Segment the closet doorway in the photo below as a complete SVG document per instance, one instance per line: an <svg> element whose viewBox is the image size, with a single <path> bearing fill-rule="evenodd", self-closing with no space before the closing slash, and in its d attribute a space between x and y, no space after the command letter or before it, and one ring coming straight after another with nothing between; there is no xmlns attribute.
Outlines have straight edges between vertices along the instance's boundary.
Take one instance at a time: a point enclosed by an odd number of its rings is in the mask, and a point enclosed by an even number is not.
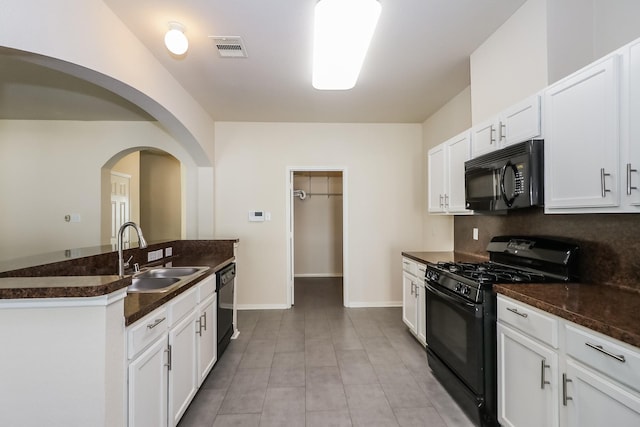
<svg viewBox="0 0 640 427"><path fill-rule="evenodd" d="M287 173L288 208L287 212L288 266L288 305L295 305L295 280L338 280L342 282L342 300L345 307L349 307L347 272L347 211L346 168L307 168L288 168Z"/></svg>

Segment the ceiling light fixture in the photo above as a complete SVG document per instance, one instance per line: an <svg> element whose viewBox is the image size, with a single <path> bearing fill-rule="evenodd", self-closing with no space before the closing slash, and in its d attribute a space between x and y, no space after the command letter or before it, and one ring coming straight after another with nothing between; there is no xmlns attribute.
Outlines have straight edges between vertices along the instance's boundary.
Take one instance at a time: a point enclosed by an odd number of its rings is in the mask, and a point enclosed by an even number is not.
<svg viewBox="0 0 640 427"><path fill-rule="evenodd" d="M168 50L172 53L176 55L181 55L185 54L188 48L189 43L187 38L184 33L185 29L183 25L177 22L168 22L169 29L165 35L164 40L166 46Z"/></svg>
<svg viewBox="0 0 640 427"><path fill-rule="evenodd" d="M381 6L377 0L320 0L315 7L313 70L312 84L314 88L321 90L345 90L353 88L357 80L367 51L380 14Z"/></svg>

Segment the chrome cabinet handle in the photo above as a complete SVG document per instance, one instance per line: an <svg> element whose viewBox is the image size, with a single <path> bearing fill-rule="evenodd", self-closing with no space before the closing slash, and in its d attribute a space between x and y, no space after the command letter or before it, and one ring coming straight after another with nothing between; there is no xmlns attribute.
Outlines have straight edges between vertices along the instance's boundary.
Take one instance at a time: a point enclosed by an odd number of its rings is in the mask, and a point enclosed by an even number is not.
<svg viewBox="0 0 640 427"><path fill-rule="evenodd" d="M490 145L492 145L495 141L496 143L495 137L494 139L495 130L492 125L490 128Z"/></svg>
<svg viewBox="0 0 640 427"><path fill-rule="evenodd" d="M202 316L200 316L196 321L197 327L196 334L200 336L202 336L202 320L201 322Z"/></svg>
<svg viewBox="0 0 640 427"><path fill-rule="evenodd" d="M501 121L500 120L499 127L500 128L499 135L499 140L506 139L506 124Z"/></svg>
<svg viewBox="0 0 640 427"><path fill-rule="evenodd" d="M419 288L416 284L415 291L415 297L418 298L419 296Z"/></svg>
<svg viewBox="0 0 640 427"><path fill-rule="evenodd" d="M205 332L207 329L207 314L205 311L201 317L203 318L203 323L204 327L203 325Z"/></svg>
<svg viewBox="0 0 640 427"><path fill-rule="evenodd" d="M411 282L411 295L415 295L414 288L415 285L414 282Z"/></svg>
<svg viewBox="0 0 640 427"><path fill-rule="evenodd" d="M507 307L506 309L511 312L515 314L524 318L527 318L528 316L528 314L526 313L522 313L517 310L517 309Z"/></svg>
<svg viewBox="0 0 640 427"><path fill-rule="evenodd" d="M172 346L170 345L169 344L167 349L165 349L165 353L166 351L168 356L167 359L167 364L165 364L169 371L172 370Z"/></svg>
<svg viewBox="0 0 640 427"><path fill-rule="evenodd" d="M150 329L152 329L159 325L159 324L165 320L166 320L166 317L162 317L164 318L157 319L152 323L151 324L147 324L147 328Z"/></svg>
<svg viewBox="0 0 640 427"><path fill-rule="evenodd" d="M562 395L563 405L567 407L567 403L569 400L573 400L573 398L568 396L567 391L567 383L572 382L572 380L568 378L566 373L563 373L562 378L563 385L562 386Z"/></svg>
<svg viewBox="0 0 640 427"><path fill-rule="evenodd" d="M621 362L621 363L625 363L626 361L624 355L617 355L606 350L600 345L592 344L586 341L585 345L600 352Z"/></svg>
<svg viewBox="0 0 640 427"><path fill-rule="evenodd" d="M439 206L442 207L443 207L443 196L441 193L439 196Z"/></svg>
<svg viewBox="0 0 640 427"><path fill-rule="evenodd" d="M448 194L445 194L444 197L444 206L447 207L449 206L449 198Z"/></svg>
<svg viewBox="0 0 640 427"><path fill-rule="evenodd" d="M546 364L544 359L542 360L541 361L541 389L544 389L545 385L550 384L550 382L548 381L546 381L545 374L545 368L551 368L549 367L551 366Z"/></svg>
<svg viewBox="0 0 640 427"><path fill-rule="evenodd" d="M600 172L601 180L601 194L602 198L605 198L607 192L611 192L611 190L606 188L606 184L605 177L610 176L612 175L608 173L606 173L604 168L601 168Z"/></svg>
<svg viewBox="0 0 640 427"><path fill-rule="evenodd" d="M631 195L632 190L637 190L637 186L632 186L632 178L631 176L632 172L638 172L638 170L636 169L632 169L632 167L631 163L627 163L626 168L627 191L627 195Z"/></svg>

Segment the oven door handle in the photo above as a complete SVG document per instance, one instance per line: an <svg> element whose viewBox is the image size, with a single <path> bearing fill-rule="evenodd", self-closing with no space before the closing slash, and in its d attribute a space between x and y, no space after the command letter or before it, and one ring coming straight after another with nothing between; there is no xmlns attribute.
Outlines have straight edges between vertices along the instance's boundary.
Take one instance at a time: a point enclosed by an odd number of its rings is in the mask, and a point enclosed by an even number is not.
<svg viewBox="0 0 640 427"><path fill-rule="evenodd" d="M468 310L475 309L475 304L470 302L464 301L449 295L435 288L431 285L429 283L425 283L425 287L431 292L442 298L447 300L457 305L459 305Z"/></svg>

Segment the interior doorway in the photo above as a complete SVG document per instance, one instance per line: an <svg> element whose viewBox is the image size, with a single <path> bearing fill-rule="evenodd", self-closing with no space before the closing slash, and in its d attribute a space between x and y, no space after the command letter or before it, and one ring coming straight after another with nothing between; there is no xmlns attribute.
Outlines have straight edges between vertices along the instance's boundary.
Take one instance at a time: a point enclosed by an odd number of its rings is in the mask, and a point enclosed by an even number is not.
<svg viewBox="0 0 640 427"><path fill-rule="evenodd" d="M317 279L329 279L333 282L340 281L342 285L342 300L344 306L349 306L349 288L347 279L347 227L346 214L347 200L345 168L313 167L288 168L287 175L288 206L287 213L288 265L288 305L295 305L295 291L296 281L307 281Z"/></svg>

